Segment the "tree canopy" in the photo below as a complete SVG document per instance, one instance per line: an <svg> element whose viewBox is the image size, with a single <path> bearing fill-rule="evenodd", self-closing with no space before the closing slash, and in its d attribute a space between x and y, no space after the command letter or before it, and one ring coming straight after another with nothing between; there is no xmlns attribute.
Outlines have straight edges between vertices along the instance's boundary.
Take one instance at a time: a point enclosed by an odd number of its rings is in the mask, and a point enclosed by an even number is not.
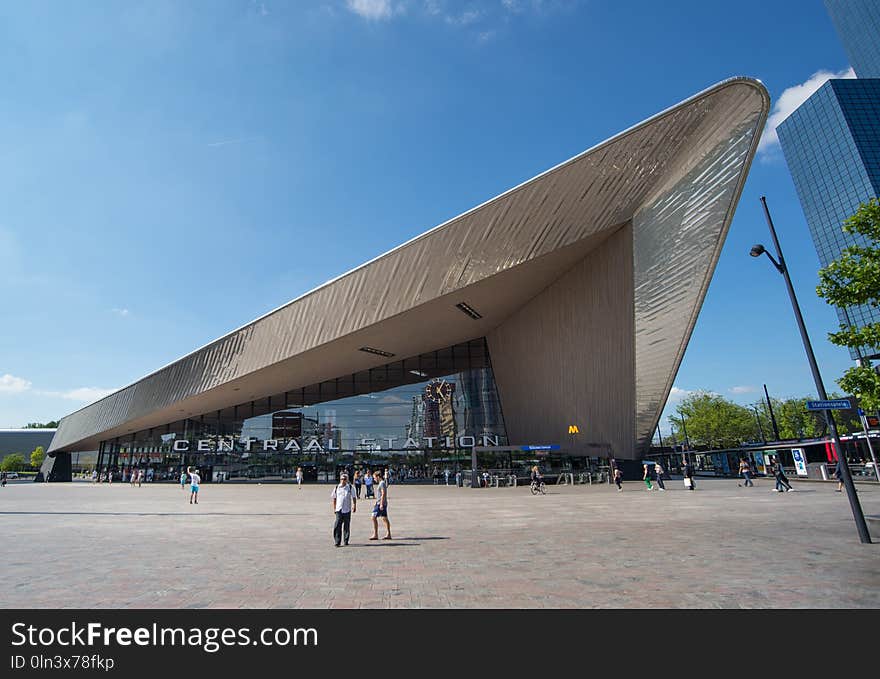
<svg viewBox="0 0 880 679"><path fill-rule="evenodd" d="M42 465L45 458L45 451L43 446L37 446L32 452L30 456L30 463L33 468L39 469Z"/></svg>
<svg viewBox="0 0 880 679"><path fill-rule="evenodd" d="M738 404L718 394L705 391L697 391L690 394L675 408L676 414L668 418L676 431L665 436L664 445L675 445L685 443L683 431L687 431L687 441L695 448L720 449L736 447L746 443L776 440L768 405L763 399L747 406ZM770 400L781 440L798 440L816 438L827 433L824 414L820 411L807 411L806 400L816 400L815 396ZM842 434L861 430L861 425L854 411L837 411L836 421ZM829 398L841 398L839 394L833 393Z"/></svg>
<svg viewBox="0 0 880 679"><path fill-rule="evenodd" d="M51 421L47 423L41 423L37 422L29 423L23 428L27 429L52 428L58 428L58 421Z"/></svg>
<svg viewBox="0 0 880 679"><path fill-rule="evenodd" d="M681 430L684 417L684 427L687 431L687 437L692 446L706 445L710 450L737 446L746 441L759 440L755 416L749 409L726 399L720 395L704 391L698 391L690 394L675 408L679 418L670 417L670 421Z"/></svg>
<svg viewBox="0 0 880 679"><path fill-rule="evenodd" d="M0 471L20 471L24 469L25 465L24 456L18 453L13 453L5 456L0 465Z"/></svg>
<svg viewBox="0 0 880 679"><path fill-rule="evenodd" d="M863 236L865 244L845 247L838 258L819 271L820 283L817 288L817 294L829 304L842 309L860 305L880 307L880 201L876 198L860 205L856 212L843 223L843 230L846 234ZM848 369L837 382L846 392L856 395L862 408L869 410L880 410L880 376L866 360L859 365ZM833 344L873 355L880 352L880 323L871 323L861 327L841 323L839 332L829 333L829 339Z"/></svg>

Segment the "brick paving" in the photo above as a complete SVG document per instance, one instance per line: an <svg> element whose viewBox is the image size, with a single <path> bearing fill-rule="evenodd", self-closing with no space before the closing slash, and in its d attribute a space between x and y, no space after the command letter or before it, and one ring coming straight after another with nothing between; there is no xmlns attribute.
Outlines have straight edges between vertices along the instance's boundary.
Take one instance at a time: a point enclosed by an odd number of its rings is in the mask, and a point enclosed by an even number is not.
<svg viewBox="0 0 880 679"><path fill-rule="evenodd" d="M546 496L531 497L528 488L476 489L436 486L392 485L389 510L394 540L369 542L369 503L362 502L352 521L352 545L337 549L332 544L331 486L203 484L199 506L188 505L188 494L175 485L12 484L0 490L0 527L3 537L1 607L10 608L675 608L880 608L880 544L860 545L845 494L834 492L835 483L795 483L797 493L771 493L772 482L758 479L755 488L738 488L731 479L699 479L697 492L684 491L679 480L667 482L670 491L647 493L639 482L628 482L621 494L612 486L550 486ZM865 514L880 514L880 486L858 486Z"/></svg>

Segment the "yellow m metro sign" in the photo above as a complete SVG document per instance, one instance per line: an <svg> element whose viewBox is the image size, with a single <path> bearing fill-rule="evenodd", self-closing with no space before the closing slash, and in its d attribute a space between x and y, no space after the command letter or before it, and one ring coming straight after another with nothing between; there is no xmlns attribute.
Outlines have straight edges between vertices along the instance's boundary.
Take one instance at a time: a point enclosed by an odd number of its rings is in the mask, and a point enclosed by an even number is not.
<svg viewBox="0 0 880 679"><path fill-rule="evenodd" d="M579 433L579 429L577 425L569 425L568 428L568 433L571 434L577 434Z"/></svg>

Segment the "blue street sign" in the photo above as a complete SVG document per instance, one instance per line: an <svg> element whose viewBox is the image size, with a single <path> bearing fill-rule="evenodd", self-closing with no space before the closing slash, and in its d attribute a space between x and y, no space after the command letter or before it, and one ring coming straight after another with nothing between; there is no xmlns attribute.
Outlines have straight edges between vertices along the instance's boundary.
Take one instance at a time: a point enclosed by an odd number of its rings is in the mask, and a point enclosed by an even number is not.
<svg viewBox="0 0 880 679"><path fill-rule="evenodd" d="M525 451L555 450L559 450L561 446L557 445L525 445L520 447L520 450Z"/></svg>
<svg viewBox="0 0 880 679"><path fill-rule="evenodd" d="M863 409L861 408L859 408L858 411L859 417L864 416L865 413Z"/></svg>
<svg viewBox="0 0 880 679"><path fill-rule="evenodd" d="M806 410L847 410L852 408L851 402L847 399L833 399L829 400L806 401Z"/></svg>

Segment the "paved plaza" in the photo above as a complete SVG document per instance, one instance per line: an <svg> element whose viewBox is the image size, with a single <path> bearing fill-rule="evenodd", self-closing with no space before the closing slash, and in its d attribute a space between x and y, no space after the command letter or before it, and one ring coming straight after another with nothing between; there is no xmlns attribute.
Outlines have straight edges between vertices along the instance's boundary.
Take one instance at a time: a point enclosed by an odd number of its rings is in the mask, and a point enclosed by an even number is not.
<svg viewBox="0 0 880 679"><path fill-rule="evenodd" d="M773 493L770 480L757 480L755 488L739 488L733 479L699 479L697 492L684 491L680 480L667 482L668 492L646 492L640 482L628 482L623 493L608 485L549 486L547 496L532 497L528 488L475 489L425 485L393 485L388 496L394 540L370 542L369 503L363 500L352 520L352 545L333 547L330 485L203 485L199 506L187 504L188 492L175 485L38 484L18 482L0 490L0 526L3 536L1 607L10 608L609 608L876 608L880 607L880 544L860 545L845 493L835 493L835 483L795 483L796 493ZM865 514L880 514L880 486L858 486Z"/></svg>

